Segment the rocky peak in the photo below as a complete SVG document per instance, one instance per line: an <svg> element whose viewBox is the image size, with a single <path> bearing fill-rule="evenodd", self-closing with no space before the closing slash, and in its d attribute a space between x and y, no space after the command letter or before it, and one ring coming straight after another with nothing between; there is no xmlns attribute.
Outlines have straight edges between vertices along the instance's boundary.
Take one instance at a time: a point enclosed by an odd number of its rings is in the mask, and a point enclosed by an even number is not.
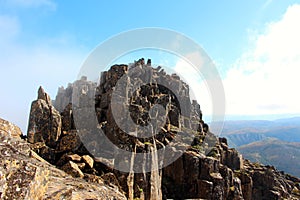
<svg viewBox="0 0 300 200"><path fill-rule="evenodd" d="M41 85L38 90L38 98L36 99L40 99L46 101L47 104L50 105L51 105L51 101L50 96L46 93L42 87Z"/></svg>
<svg viewBox="0 0 300 200"><path fill-rule="evenodd" d="M28 133L28 141L32 143L32 147L36 153L46 160L74 177L79 177L91 182L104 182L125 193L128 199L191 199L299 199L299 179L279 172L274 168L252 163L244 159L235 149L229 148L225 138L218 138L210 132L207 124L203 121L200 105L189 98L189 87L175 74L169 75L161 67L153 68L149 59L145 65L145 59L140 59L131 65L113 65L108 71L102 72L99 84L93 83L84 78L69 85L66 89L60 88L54 105L59 106L60 113L43 98L34 101L31 108ZM87 108L93 104L98 124L97 128L101 129L110 141L119 148L133 153L132 157L125 157L113 151L109 152L110 158L104 158L95 154L91 151L105 145L105 141L100 139L98 135L90 134L92 125L91 121L84 118L88 115L83 114L80 120L82 127L78 128L74 122L74 112L85 113ZM134 173L125 172L116 169L123 163L131 163L132 169L135 165L152 166L157 166L166 161L173 154L181 154L178 159L161 169ZM193 140L187 145L184 141L187 137L177 143L185 150L175 148L169 151L165 151L161 160L158 159L157 151L166 149L178 136L192 136ZM161 120L165 122L154 129L142 129L153 122L153 120ZM148 153L149 157L143 157L141 162L135 155L138 153ZM76 105L71 105L73 92L78 92L76 101ZM151 133L148 137L136 137L130 133L140 134ZM83 144L81 140L87 137L89 141ZM155 109L158 104L164 109Z"/></svg>

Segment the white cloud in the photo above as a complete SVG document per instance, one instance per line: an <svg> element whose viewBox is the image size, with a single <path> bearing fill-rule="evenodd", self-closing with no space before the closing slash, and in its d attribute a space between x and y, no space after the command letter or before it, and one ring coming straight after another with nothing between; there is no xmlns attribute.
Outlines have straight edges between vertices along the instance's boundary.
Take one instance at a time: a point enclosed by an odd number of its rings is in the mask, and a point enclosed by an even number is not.
<svg viewBox="0 0 300 200"><path fill-rule="evenodd" d="M300 28L299 24L300 14L300 5L293 5L288 8L281 20L268 24L264 33L256 36L254 42L254 48L243 55L238 59L233 68L229 70L224 81L225 90L228 104L227 107L227 114L255 115L260 114L269 114L300 113L300 108L299 104L300 100L299 88L300 84Z"/></svg>

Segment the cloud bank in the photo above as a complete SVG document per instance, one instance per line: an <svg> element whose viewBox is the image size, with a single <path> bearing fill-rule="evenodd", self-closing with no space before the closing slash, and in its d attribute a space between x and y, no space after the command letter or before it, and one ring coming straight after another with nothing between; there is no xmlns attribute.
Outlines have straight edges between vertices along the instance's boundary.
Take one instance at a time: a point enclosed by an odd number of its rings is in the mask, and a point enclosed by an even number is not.
<svg viewBox="0 0 300 200"><path fill-rule="evenodd" d="M300 5L293 5L288 8L281 20L267 24L264 32L251 38L255 38L253 41L253 48L242 55L228 72L224 80L225 91L227 100L227 114L250 115L279 114L287 114L300 113L300 108L299 104L300 100L299 88L300 84L300 28L299 24L300 14Z"/></svg>

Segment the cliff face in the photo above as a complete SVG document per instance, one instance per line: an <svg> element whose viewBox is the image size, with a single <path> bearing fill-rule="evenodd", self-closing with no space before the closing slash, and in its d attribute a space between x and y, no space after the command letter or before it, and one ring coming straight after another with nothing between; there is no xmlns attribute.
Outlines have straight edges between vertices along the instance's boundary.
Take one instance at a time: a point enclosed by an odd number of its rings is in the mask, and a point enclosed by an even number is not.
<svg viewBox="0 0 300 200"><path fill-rule="evenodd" d="M60 113L51 105L50 98L41 90L38 99L32 105L28 133L28 140L31 144L31 148L44 159L58 167L74 177L79 177L91 182L105 182L120 191L124 192L129 199L137 198L144 199L182 199L191 198L216 199L299 199L300 180L280 172L273 167L254 164L246 160L234 149L228 148L226 139L216 137L209 131L209 127L203 121L200 106L196 101L191 101L189 95L189 87L175 74L169 75L160 68L152 68L150 60L146 65L142 59L130 66L124 65L114 65L106 72L102 73L100 82L97 86L84 78L69 86L66 90L61 87L54 103L57 107ZM93 129L101 129L107 138L119 149L132 153L127 156L120 155L120 150L115 149L110 152L105 152L111 155L109 159L97 154L96 149L105 146L105 140L99 139L97 134L89 134ZM87 108L91 104L96 115L97 127L93 127L92 120L87 120L85 113ZM129 163L130 171L126 172L120 170L123 163ZM172 162L168 163L168 159L175 155L180 155ZM77 104L72 106L71 101L75 91L77 99L72 101ZM80 118L74 121L74 113L81 113ZM137 166L143 166L137 173L133 173ZM175 143L177 148L168 148ZM138 157L142 153L146 156Z"/></svg>

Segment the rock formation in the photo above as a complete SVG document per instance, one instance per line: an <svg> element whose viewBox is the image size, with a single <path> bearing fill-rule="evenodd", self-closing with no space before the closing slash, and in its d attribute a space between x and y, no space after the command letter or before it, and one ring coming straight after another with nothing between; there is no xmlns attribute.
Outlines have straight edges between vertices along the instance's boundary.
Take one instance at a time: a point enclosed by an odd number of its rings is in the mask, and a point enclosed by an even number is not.
<svg viewBox="0 0 300 200"><path fill-rule="evenodd" d="M19 138L17 137L22 137L22 132L20 128L11 123L0 118L0 128L1 134L6 136L9 137L14 137Z"/></svg>
<svg viewBox="0 0 300 200"><path fill-rule="evenodd" d="M189 96L189 87L175 74L169 75L161 67L153 68L149 59L146 65L143 58L131 65L114 65L108 71L102 72L99 84L92 83L84 78L68 85L67 89L60 88L54 104L60 112L59 114L52 105L49 97L41 88L38 93L38 100L33 102L30 117L28 133L28 140L31 144L31 148L44 159L74 177L95 183L103 182L124 193L128 199L200 199L300 199L300 179L277 171L274 167L255 164L243 159L241 155L234 149L228 148L226 138L218 138L211 133L207 124L203 121L200 106L196 101L192 101ZM112 156L108 159L97 155L97 150L105 145L105 141L92 133L101 130L117 148L133 153L132 156L124 157L116 150L106 153ZM139 173L125 172L116 169L124 163L129 163L132 170L138 165L145 166ZM180 155L175 161L161 169L157 168L171 156ZM135 153L147 153L147 157L139 160ZM93 116L88 110L91 106L96 117L96 127L93 120ZM175 142L179 148L166 148ZM146 167L151 167L156 170L147 172ZM79 119L74 118L76 113L80 113ZM164 154L160 155L157 150L163 150Z"/></svg>
<svg viewBox="0 0 300 200"><path fill-rule="evenodd" d="M28 141L32 143L40 142L44 142L48 147L54 147L61 133L61 117L59 112L52 106L50 98L48 94L44 92L44 90L41 86L38 91L38 99L32 102L27 136L28 136Z"/></svg>
<svg viewBox="0 0 300 200"><path fill-rule="evenodd" d="M53 104L56 109L60 112L61 112L65 109L68 104L72 102L73 88L79 86L80 88L80 90L76 90L81 92L81 94L85 94L86 95L90 98L93 98L94 93L90 92L92 91L96 88L96 84L94 82L88 81L87 82L87 77L83 76L80 80L78 80L73 83L69 83L66 89L63 86L59 88L55 100Z"/></svg>
<svg viewBox="0 0 300 200"><path fill-rule="evenodd" d="M102 179L98 178L98 183L94 182L88 182L80 178L74 178L63 171L58 169L50 164L33 151L31 145L20 137L21 133L19 128L5 120L0 119L0 199L28 199L32 200L49 199L70 199L74 200L85 199L126 199L126 197L118 191L115 186L110 186L104 183Z"/></svg>

